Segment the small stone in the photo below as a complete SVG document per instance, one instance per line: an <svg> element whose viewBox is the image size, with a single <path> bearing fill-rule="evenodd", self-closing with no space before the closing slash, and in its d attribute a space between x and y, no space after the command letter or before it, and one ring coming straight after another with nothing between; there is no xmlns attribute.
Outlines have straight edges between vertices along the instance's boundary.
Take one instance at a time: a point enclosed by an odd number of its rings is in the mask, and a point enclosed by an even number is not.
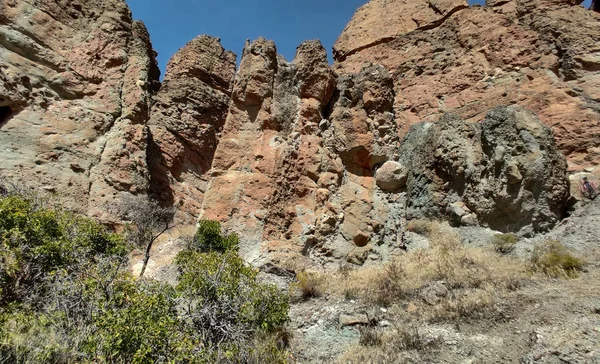
<svg viewBox="0 0 600 364"><path fill-rule="evenodd" d="M478 222L477 215L473 214L467 214L461 218L461 226L477 226L478 224Z"/></svg>
<svg viewBox="0 0 600 364"><path fill-rule="evenodd" d="M70 166L71 170L72 170L77 173L80 173L85 171L79 164L75 163L71 163Z"/></svg>
<svg viewBox="0 0 600 364"><path fill-rule="evenodd" d="M443 298L447 296L449 292L447 288L440 282L435 282L429 284L422 289L421 293L421 297L426 303L430 305L434 305L440 302Z"/></svg>
<svg viewBox="0 0 600 364"><path fill-rule="evenodd" d="M387 191L394 191L402 188L406 185L408 174L406 168L399 163L394 161L388 161L383 164L377 171L375 176L377 184L382 190Z"/></svg>
<svg viewBox="0 0 600 364"><path fill-rule="evenodd" d="M498 146L495 148L495 152L494 159L496 163L498 163L502 162L503 159L506 152L506 148L502 146Z"/></svg>
<svg viewBox="0 0 600 364"><path fill-rule="evenodd" d="M510 163L509 163L506 170L507 178L509 184L520 184L523 179L523 178L516 163L512 162Z"/></svg>
<svg viewBox="0 0 600 364"><path fill-rule="evenodd" d="M326 215L321 219L322 223L332 226L336 224L337 221L335 217L330 215Z"/></svg>
<svg viewBox="0 0 600 364"><path fill-rule="evenodd" d="M412 302L408 304L405 309L407 313L413 313L417 311L418 309L418 307Z"/></svg>
<svg viewBox="0 0 600 364"><path fill-rule="evenodd" d="M349 263L357 265L363 265L367 259L368 258L371 247L367 246L365 247L358 247L353 250L347 255L346 260Z"/></svg>
<svg viewBox="0 0 600 364"><path fill-rule="evenodd" d="M339 318L339 322L341 326L351 326L355 325L364 324L364 325L369 324L369 319L366 313L360 313L358 314L340 314Z"/></svg>
<svg viewBox="0 0 600 364"><path fill-rule="evenodd" d="M367 245L371 239L370 234L364 232L360 230L359 230L354 237L353 242L354 240L355 245L359 247L363 247Z"/></svg>

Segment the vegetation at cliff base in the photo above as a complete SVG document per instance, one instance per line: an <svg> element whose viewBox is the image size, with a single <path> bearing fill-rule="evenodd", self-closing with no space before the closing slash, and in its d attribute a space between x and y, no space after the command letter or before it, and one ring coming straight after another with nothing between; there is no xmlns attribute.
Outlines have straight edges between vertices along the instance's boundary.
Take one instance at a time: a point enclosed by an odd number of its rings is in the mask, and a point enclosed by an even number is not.
<svg viewBox="0 0 600 364"><path fill-rule="evenodd" d="M222 236L220 225L214 222L203 222L193 242L176 259L179 271L179 281L173 285L147 279L137 280L127 270L127 255L133 244L94 221L38 202L34 199L6 193L0 197L0 363L58 363L81 362L116 363L197 363L232 362L236 363L285 362L288 357L282 344L283 326L287 321L289 305L287 296L276 288L259 282L255 270L245 264L237 253L237 235Z"/></svg>

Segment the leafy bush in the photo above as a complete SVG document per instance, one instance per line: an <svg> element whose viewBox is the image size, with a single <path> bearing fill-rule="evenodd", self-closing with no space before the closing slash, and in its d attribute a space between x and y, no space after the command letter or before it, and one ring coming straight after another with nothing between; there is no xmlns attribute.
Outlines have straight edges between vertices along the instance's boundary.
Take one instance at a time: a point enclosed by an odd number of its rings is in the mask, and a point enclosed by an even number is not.
<svg viewBox="0 0 600 364"><path fill-rule="evenodd" d="M193 246L191 248L201 252L207 252L214 251L223 253L228 251L237 249L239 244L239 238L236 234L222 235L220 223L216 221L204 220L200 220L197 232L194 238Z"/></svg>
<svg viewBox="0 0 600 364"><path fill-rule="evenodd" d="M118 235L110 233L101 225L90 220L61 210L40 208L27 199L17 196L8 196L0 200L0 304L19 302L26 298L31 298L32 288L42 292L47 276L60 269L75 270L77 266L97 255L117 255L124 256L128 249L125 243Z"/></svg>
<svg viewBox="0 0 600 364"><path fill-rule="evenodd" d="M288 357L285 348L286 336L283 327L288 318L288 297L272 286L259 283L254 270L246 265L233 248L238 237L211 236L228 248L221 251L204 252L191 248L181 252L177 259L180 272L179 283L175 286L149 280L136 280L126 271L128 246L123 239L93 221L56 209L43 208L24 197L6 195L0 198L0 358L5 362L30 363L85 362L133 363L188 362L285 363ZM197 236L207 241L202 229Z"/></svg>
<svg viewBox="0 0 600 364"><path fill-rule="evenodd" d="M154 282L138 283L131 278L125 276L113 285L114 294L109 300L100 300L98 310L93 316L93 325L96 331L88 340L86 351L90 354L101 353L101 357L108 362L115 362L119 361L136 363L153 362L168 358L180 360L193 357L194 350L200 347L202 343L201 339L180 319L176 292L172 287Z"/></svg>
<svg viewBox="0 0 600 364"><path fill-rule="evenodd" d="M577 272L582 270L584 266L584 262L580 259L574 256L565 245L558 241L554 240L549 240L542 244L535 247L532 256L531 260L534 270L543 272L545 274L552 277L559 277L563 276L572 277L577 275Z"/></svg>
<svg viewBox="0 0 600 364"><path fill-rule="evenodd" d="M498 234L493 237L492 243L497 253L504 254L508 254L513 251L518 240L518 238L513 234Z"/></svg>
<svg viewBox="0 0 600 364"><path fill-rule="evenodd" d="M247 333L253 333L259 330L273 331L285 323L288 319L287 313L289 308L287 296L283 295L275 286L258 283L256 279L257 272L246 265L242 259L232 251L222 254L216 252L206 253L201 253L193 251L184 251L178 255L176 262L180 268L181 274L177 288L188 302L186 306L193 308L188 312L196 330L200 331L204 337L215 343L225 340L233 341L247 338Z"/></svg>

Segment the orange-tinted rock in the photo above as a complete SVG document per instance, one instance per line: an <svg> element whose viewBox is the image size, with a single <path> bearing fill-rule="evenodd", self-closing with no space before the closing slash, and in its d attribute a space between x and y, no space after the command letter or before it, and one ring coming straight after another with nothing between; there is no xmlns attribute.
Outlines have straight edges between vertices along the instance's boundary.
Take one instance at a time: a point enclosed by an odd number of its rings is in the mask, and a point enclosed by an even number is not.
<svg viewBox="0 0 600 364"><path fill-rule="evenodd" d="M553 129L559 147L568 158L572 170L580 170L600 163L597 147L600 143L600 115L597 101L600 88L600 60L597 55L597 41L600 36L600 15L579 6L580 1L562 0L525 0L489 1L486 7L463 8L461 2L450 2L447 12L436 13L433 18L441 21L424 21L431 26L417 26L415 22L429 12L429 1L380 1L372 0L358 11L336 43L336 71L341 74L358 72L365 63L379 63L393 76L395 93L394 108L395 118L403 136L411 125L421 121L436 121L442 113L451 111L466 119L480 122L489 110L496 106L516 103L535 111L546 125Z"/></svg>
<svg viewBox="0 0 600 364"><path fill-rule="evenodd" d="M208 175L228 111L231 94L231 88L236 65L236 56L231 52L225 51L216 37L200 36L190 42L172 57L168 65L164 80L160 90L156 96L149 125L152 136L149 152L151 176L151 192L166 204L179 206L179 219L194 221L198 216L208 181Z"/></svg>
<svg viewBox="0 0 600 364"><path fill-rule="evenodd" d="M344 168L341 162L322 145L322 140L318 135L324 110L333 93L335 82L335 75L327 64L326 53L320 43L313 41L301 45L293 62L288 62L277 56L274 43L262 38L246 46L239 70L234 81L232 101L221 139L214 158L212 171L213 177L204 200L202 217L222 220L225 227L238 232L244 239L242 250L249 260L267 259L259 248L261 241L287 241L292 250L301 252L313 242L318 208L330 197L327 188L336 189L339 183L339 175Z"/></svg>
<svg viewBox="0 0 600 364"><path fill-rule="evenodd" d="M434 26L456 11L469 6L465 0L372 0L365 5L358 9L354 16L334 45L334 55L337 60L341 60L354 54L358 53L375 45L384 43L398 36L417 30Z"/></svg>
<svg viewBox="0 0 600 364"><path fill-rule="evenodd" d="M158 74L148 34L143 24L132 20L130 11L124 1L75 1L66 2L34 1L0 1L0 105L8 108L0 124L0 143L3 155L0 161L0 175L23 186L40 187L56 192L58 201L68 208L93 215L107 221L113 220L105 208L125 193L147 193L148 173L146 162L146 145L147 133L144 127ZM71 168L75 163L79 168Z"/></svg>

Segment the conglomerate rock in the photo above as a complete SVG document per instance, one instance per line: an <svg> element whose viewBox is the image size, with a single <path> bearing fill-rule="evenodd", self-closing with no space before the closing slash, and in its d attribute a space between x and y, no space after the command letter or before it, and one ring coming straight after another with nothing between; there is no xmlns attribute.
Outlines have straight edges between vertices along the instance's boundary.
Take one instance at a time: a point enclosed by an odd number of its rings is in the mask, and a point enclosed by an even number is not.
<svg viewBox="0 0 600 364"><path fill-rule="evenodd" d="M530 227L535 231L547 231L564 217L569 191L569 187L564 156L556 149L550 129L543 125L533 113L516 106L496 108L490 112L482 123L467 123L456 116L447 114L434 124L417 124L411 128L400 148L401 159L410 171L407 183L407 201L406 212L409 218L446 218L460 225L462 217L472 213L482 225L486 225L496 230L515 232L524 227ZM457 212L457 203L461 204L464 212Z"/></svg>
<svg viewBox="0 0 600 364"><path fill-rule="evenodd" d="M488 111L499 105L518 104L536 112L544 123L552 128L559 148L567 157L571 172L596 168L600 162L600 111L600 61L597 42L600 37L600 14L583 8L578 0L525 0L487 1L487 7L465 7L461 1L447 1L443 11L433 12L435 2L430 0L392 1L372 0L359 10L334 46L335 68L339 74L352 73L360 70L365 62L380 63L391 75L394 81L394 114L402 136L413 124L424 121L436 121L444 112L452 112L469 121L482 121ZM424 12L440 20L418 22Z"/></svg>

